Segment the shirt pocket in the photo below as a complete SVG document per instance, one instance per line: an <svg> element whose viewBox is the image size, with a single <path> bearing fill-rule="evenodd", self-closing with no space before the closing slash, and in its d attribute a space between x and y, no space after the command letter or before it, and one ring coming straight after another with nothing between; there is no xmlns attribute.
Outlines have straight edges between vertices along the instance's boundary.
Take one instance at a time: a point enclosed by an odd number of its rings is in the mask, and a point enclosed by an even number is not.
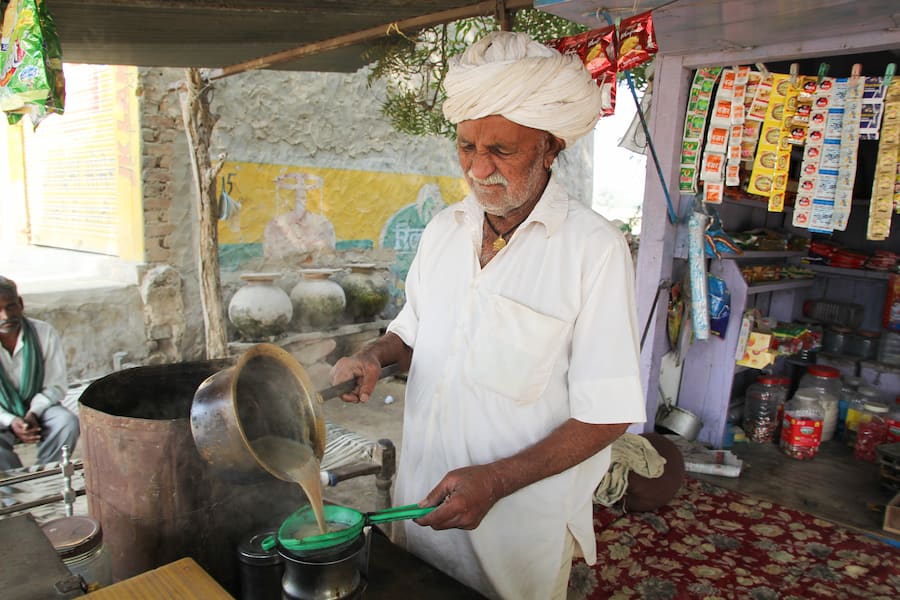
<svg viewBox="0 0 900 600"><path fill-rule="evenodd" d="M500 395L507 397L522 405L534 402L546 388L561 347L565 343L570 325L565 321L538 312L522 304L498 295L488 297L486 310L473 338L467 361L467 371L475 384Z"/></svg>

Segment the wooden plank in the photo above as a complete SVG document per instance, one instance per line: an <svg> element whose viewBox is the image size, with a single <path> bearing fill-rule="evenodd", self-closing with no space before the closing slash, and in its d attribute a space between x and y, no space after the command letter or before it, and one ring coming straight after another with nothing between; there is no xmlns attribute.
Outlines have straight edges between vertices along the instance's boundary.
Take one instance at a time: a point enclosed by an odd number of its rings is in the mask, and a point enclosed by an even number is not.
<svg viewBox="0 0 900 600"><path fill-rule="evenodd" d="M665 193L652 158L648 156L641 227L641 242L638 254L636 293L638 320L642 329L649 316L659 283L672 277L675 228L668 220ZM684 109L690 84L687 71L682 68L680 57L666 57L657 58L652 104L648 120L648 124L668 189L677 212L679 199L677 188L681 142L681 129L684 119ZM660 397L658 386L661 356L669 350L666 332L666 295L663 294L641 351L640 366L647 416L645 431L652 431ZM620 102L634 101L627 97L620 98Z"/></svg>
<svg viewBox="0 0 900 600"><path fill-rule="evenodd" d="M476 16L493 14L497 8L497 0L487 0L474 5L448 10L380 25L326 40L315 42L241 63L211 70L208 76L209 81L248 71L269 68L275 65L315 54L385 37L392 32L414 32L430 26ZM529 8L533 5L530 0L507 0L506 10Z"/></svg>

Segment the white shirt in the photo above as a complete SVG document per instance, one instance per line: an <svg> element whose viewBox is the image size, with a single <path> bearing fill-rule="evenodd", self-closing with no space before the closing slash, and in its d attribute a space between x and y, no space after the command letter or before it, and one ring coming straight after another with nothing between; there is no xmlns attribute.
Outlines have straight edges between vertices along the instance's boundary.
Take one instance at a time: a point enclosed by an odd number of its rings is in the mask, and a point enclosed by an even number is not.
<svg viewBox="0 0 900 600"><path fill-rule="evenodd" d="M420 501L451 469L490 462L510 456L541 440L570 417L588 423L639 423L646 419L639 374L637 330L632 259L623 235L607 220L575 201L551 178L539 203L501 251L482 269L479 264L483 211L472 195L439 213L426 228L406 282L406 305L388 328L414 350L405 398L404 434L394 501L399 505ZM435 531L406 521L403 525L409 550L489 597L546 599L558 574L567 528L571 531L589 564L596 562L591 495L610 465L609 447L579 465L519 490L496 503L475 531Z"/></svg>
<svg viewBox="0 0 900 600"><path fill-rule="evenodd" d="M43 388L31 400L29 410L39 418L49 406L60 403L65 396L67 385L67 376L66 363L60 337L52 325L43 321L29 318L40 343L43 356L44 366ZM22 331L20 331L12 356L4 349L0 348L0 364L7 377L17 390L21 390L21 383L23 367L23 350ZM0 428L8 428L16 416L0 408Z"/></svg>

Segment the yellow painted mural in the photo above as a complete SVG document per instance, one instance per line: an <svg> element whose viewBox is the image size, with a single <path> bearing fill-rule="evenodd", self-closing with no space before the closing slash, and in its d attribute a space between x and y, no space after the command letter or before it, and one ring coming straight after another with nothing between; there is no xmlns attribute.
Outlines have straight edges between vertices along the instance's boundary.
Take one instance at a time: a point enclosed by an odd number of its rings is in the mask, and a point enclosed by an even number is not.
<svg viewBox="0 0 900 600"><path fill-rule="evenodd" d="M450 204L462 199L468 191L462 178L322 168L288 165L235 162L226 162L220 173L219 190L226 192L220 201L220 208L228 217L219 221L219 241L221 245L263 243L267 224L294 210L298 201L311 213L325 218L332 226L339 248L342 242L368 240L377 248L384 226L401 209L415 203L424 185L437 185L443 203Z"/></svg>

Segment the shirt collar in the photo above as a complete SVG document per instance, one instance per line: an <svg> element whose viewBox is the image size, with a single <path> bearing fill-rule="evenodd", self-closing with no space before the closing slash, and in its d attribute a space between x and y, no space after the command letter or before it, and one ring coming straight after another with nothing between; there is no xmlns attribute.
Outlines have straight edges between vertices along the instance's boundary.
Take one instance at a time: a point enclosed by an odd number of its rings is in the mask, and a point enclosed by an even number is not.
<svg viewBox="0 0 900 600"><path fill-rule="evenodd" d="M551 172L551 176L540 199L522 225L526 225L531 222L538 222L543 224L548 238L552 236L561 226L565 220L568 210L568 194L558 182L555 174ZM475 198L474 194L470 192L462 201L454 205L454 213L458 223L467 223L480 232L484 214L484 210Z"/></svg>

